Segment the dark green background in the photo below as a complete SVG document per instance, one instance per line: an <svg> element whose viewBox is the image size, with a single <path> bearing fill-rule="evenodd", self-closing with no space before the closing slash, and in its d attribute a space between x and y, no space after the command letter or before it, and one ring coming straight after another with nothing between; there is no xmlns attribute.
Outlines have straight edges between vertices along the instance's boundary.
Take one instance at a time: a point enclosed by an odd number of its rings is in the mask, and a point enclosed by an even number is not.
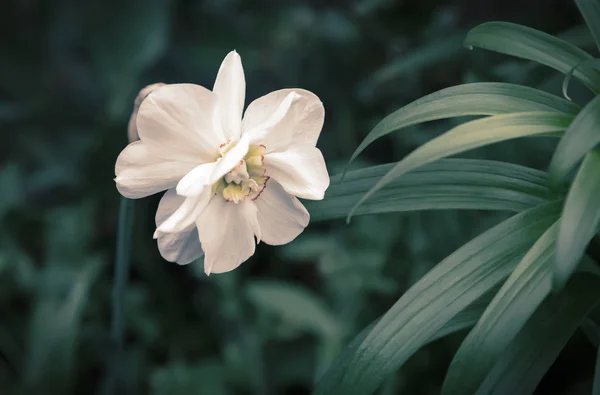
<svg viewBox="0 0 600 395"><path fill-rule="evenodd" d="M275 89L299 87L314 91L325 104L326 122L319 142L331 174L337 173L366 134L383 116L423 95L448 86L475 81L512 81L559 93L562 77L548 70L480 50L471 52L460 44L468 29L487 20L518 22L553 34L566 32L568 40L591 50L595 48L571 0L357 0L353 1L201 0L3 0L0 4L0 390L0 394L108 394L107 377L116 355L109 336L115 234L119 197L113 183L115 158L126 143L127 122L137 90L152 82L190 82L212 87L221 59L233 48L241 54L247 82L246 103ZM152 236L158 196L137 201L131 279L126 295L126 352L124 364L117 369L125 380L120 389L126 394L308 394L314 381L353 335L389 308L405 289L448 253L502 218L502 214L482 212L420 212L355 218L349 226L342 221L311 224L298 240L284 247L258 246L256 255L231 274L204 276L201 263L181 267L161 259ZM446 368L464 333L432 343L414 356L382 389L381 394L438 394ZM589 389L595 350L580 333L570 343L538 390L540 394L577 394ZM453 120L412 127L375 143L359 158L356 167L393 161L461 120ZM545 169L554 143L524 140L496 145L465 155L505 160ZM582 93L571 83L572 98Z"/></svg>

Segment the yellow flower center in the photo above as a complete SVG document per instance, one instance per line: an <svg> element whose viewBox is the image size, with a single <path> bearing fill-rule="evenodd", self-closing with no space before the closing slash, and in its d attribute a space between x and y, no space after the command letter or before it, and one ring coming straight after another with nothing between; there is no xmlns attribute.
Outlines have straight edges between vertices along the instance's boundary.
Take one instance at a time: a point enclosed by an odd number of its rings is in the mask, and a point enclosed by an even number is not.
<svg viewBox="0 0 600 395"><path fill-rule="evenodd" d="M265 170L263 166L264 158L266 147L262 145L251 145L245 157L234 168L218 181L213 184L212 188L214 193L222 195L225 200L236 204L241 201L250 199L255 200L259 196L266 186L267 181L269 177L265 175ZM231 147L231 143L221 146L221 155L225 154Z"/></svg>

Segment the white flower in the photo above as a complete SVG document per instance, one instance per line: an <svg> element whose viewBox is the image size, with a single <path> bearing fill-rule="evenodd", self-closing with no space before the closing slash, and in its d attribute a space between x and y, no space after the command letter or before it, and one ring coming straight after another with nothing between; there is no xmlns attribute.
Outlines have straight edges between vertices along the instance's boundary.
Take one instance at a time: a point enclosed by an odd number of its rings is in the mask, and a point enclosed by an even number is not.
<svg viewBox="0 0 600 395"><path fill-rule="evenodd" d="M234 50L228 54L221 65L212 92L201 86L190 84L165 85L154 89L139 106L136 124L140 140L129 144L118 157L115 168L117 188L124 197L140 198L165 190L156 214L158 247L165 260L186 264L205 254L205 273L220 273L233 270L254 254L256 244L261 240L270 245L286 244L296 238L308 224L310 215L297 198L320 200L330 183L323 156L315 146L324 122L324 109L318 97L306 90L286 89L273 92L253 101L242 116L245 98L245 79L240 57Z"/></svg>

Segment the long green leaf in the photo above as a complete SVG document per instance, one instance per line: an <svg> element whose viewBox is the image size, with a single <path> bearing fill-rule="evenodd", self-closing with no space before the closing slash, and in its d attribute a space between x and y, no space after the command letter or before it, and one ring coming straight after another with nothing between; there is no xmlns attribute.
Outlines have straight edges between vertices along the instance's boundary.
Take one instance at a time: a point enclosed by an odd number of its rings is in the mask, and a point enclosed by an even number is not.
<svg viewBox="0 0 600 395"><path fill-rule="evenodd" d="M600 282L597 277L586 274L575 274L567 286L558 295L550 295L530 318L523 328L507 348L498 362L483 382L476 395L497 395L516 394L523 395L532 394L546 372L553 363L569 339L585 317L600 301Z"/></svg>
<svg viewBox="0 0 600 395"><path fill-rule="evenodd" d="M522 112L542 111L575 114L579 111L579 106L557 96L532 88L514 84L504 83L470 83L446 88L423 97L407 105L387 116L375 126L355 151L350 159L350 163L367 147L375 140L392 132L405 127L429 121L462 116L492 115Z"/></svg>
<svg viewBox="0 0 600 395"><path fill-rule="evenodd" d="M427 340L425 344L444 337L459 331L473 326L485 310L491 299L492 294L497 288L493 289L479 298L453 317ZM328 382L334 382L341 381L351 361L352 357L369 334L381 319L380 317L360 331L346 346L337 360L334 366L326 372Z"/></svg>
<svg viewBox="0 0 600 395"><path fill-rule="evenodd" d="M597 46L600 50L600 2L597 0L576 0L575 2L585 20L587 25L593 36Z"/></svg>
<svg viewBox="0 0 600 395"><path fill-rule="evenodd" d="M600 147L598 147L587 154L575 178L567 196L561 219L557 244L556 258L554 262L554 285L557 290L564 285L584 254L587 245L597 232L600 224Z"/></svg>
<svg viewBox="0 0 600 395"><path fill-rule="evenodd" d="M324 375L316 389L316 395L325 394L365 395L373 393L385 378L400 367L408 358L463 309L495 286L511 272L520 259L536 240L558 216L560 203L551 202L518 214L482 234L460 248L440 263L407 291L381 319L350 355L344 355L335 362L329 372Z"/></svg>
<svg viewBox="0 0 600 395"><path fill-rule="evenodd" d="M581 49L558 38L543 32L528 27L506 22L488 22L475 27L470 31L465 39L465 46L470 48L477 47L533 61L548 66L566 74L572 69L578 66L573 76L595 92L600 92L600 72L593 68L582 64L593 58L590 54Z"/></svg>
<svg viewBox="0 0 600 395"><path fill-rule="evenodd" d="M585 106L585 107L575 118L561 139L553 156L550 166L550 172L553 179L557 180L566 176L569 171L595 146L600 143L600 96L597 96Z"/></svg>
<svg viewBox="0 0 600 395"><path fill-rule="evenodd" d="M572 115L550 112L527 112L522 113L493 116L465 123L454 128L442 135L426 143L418 148L399 162L366 193L351 210L348 216L348 221L359 206L380 189L394 180L411 170L431 162L469 150L502 141L521 137L541 135L564 131L573 119Z"/></svg>
<svg viewBox="0 0 600 395"><path fill-rule="evenodd" d="M454 357L447 374L442 391L442 395L459 394L474 394L505 349L510 343L551 290L552 268L552 260L554 256L558 225L556 221L538 240L524 257L492 301L474 328L465 339Z"/></svg>
<svg viewBox="0 0 600 395"><path fill-rule="evenodd" d="M414 170L390 183L379 193L359 208L356 215L390 212L441 209L475 209L521 211L557 197L550 189L547 174L538 170L497 161L462 159L443 159ZM311 215L311 221L344 218L361 197L373 187L377 181L391 169L394 164L386 164L349 172L341 184L339 175L332 177L331 184L323 201L306 201L305 204Z"/></svg>

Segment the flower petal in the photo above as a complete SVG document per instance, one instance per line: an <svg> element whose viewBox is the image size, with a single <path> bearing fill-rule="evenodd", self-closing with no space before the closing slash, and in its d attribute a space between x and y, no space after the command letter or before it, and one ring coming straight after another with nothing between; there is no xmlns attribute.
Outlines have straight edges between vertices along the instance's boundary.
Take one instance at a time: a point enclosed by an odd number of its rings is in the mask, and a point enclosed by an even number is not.
<svg viewBox="0 0 600 395"><path fill-rule="evenodd" d="M128 136L129 142L133 142L139 140L139 137L136 124L136 121L139 108L142 102L151 92L157 88L166 85L163 83L156 83L147 86L140 90L134 101L134 107L129 121L128 128Z"/></svg>
<svg viewBox="0 0 600 395"><path fill-rule="evenodd" d="M195 224L192 224L181 232L175 233L168 233L158 232L158 247L161 254L165 260L183 265L191 262L201 257L203 253ZM177 195L174 189L170 189L162 197L158 207L155 220L157 227L173 214L183 203L185 198Z"/></svg>
<svg viewBox="0 0 600 395"><path fill-rule="evenodd" d="M214 123L217 101L216 95L202 86L190 84L172 84L160 87L151 92L140 105L136 121L139 137L157 156L167 159L176 159L197 164L211 162L218 158L218 147L227 140L218 125Z"/></svg>
<svg viewBox="0 0 600 395"><path fill-rule="evenodd" d="M195 222L206 208L213 194L210 186L206 186L199 195L185 198L182 204L163 222L157 227L157 232L172 233L180 232L184 230L195 223Z"/></svg>
<svg viewBox="0 0 600 395"><path fill-rule="evenodd" d="M288 243L295 239L305 228L309 222L310 216L308 212L299 200L295 197L289 194L274 180L269 180L265 188L259 197L254 201L259 211L257 215L263 241L268 244L273 245L280 245Z"/></svg>
<svg viewBox="0 0 600 395"><path fill-rule="evenodd" d="M253 101L248 107L245 112L241 128L246 131L256 128L272 116L290 93L294 92L299 96L290 108L284 120L275 127L271 128L268 134L261 143L265 145L269 152L285 150L290 144L315 145L322 129L324 120L324 110L323 105L318 97L309 91L301 89L285 89L272 92Z"/></svg>
<svg viewBox="0 0 600 395"><path fill-rule="evenodd" d="M245 98L245 80L243 68L239 54L235 51L231 51L225 58L222 63L218 72L213 89L217 96L218 100L218 110L223 131L226 137L235 139L239 139L241 132L241 121Z"/></svg>
<svg viewBox="0 0 600 395"><path fill-rule="evenodd" d="M205 255L205 274L227 272L236 268L255 253L255 230L258 225L256 205L251 201L247 201L237 204L227 202L222 198L217 196L213 199L200 217L196 222L200 239Z"/></svg>
<svg viewBox="0 0 600 395"><path fill-rule="evenodd" d="M242 138L237 142L235 146L225 153L215 165L209 180L210 184L214 183L238 165L240 162L248 152L249 148L249 140L247 136L242 136Z"/></svg>
<svg viewBox="0 0 600 395"><path fill-rule="evenodd" d="M128 145L120 154L117 159L115 166L116 182L117 188L122 195L128 198L142 198L173 187L177 184L180 179L193 168L194 164L190 163L173 160L166 160L155 155L154 152L149 150L147 145L141 141L137 141Z"/></svg>
<svg viewBox="0 0 600 395"><path fill-rule="evenodd" d="M202 192L207 185L211 184L210 181L212 173L215 167L215 163L206 163L198 166L189 171L178 183L176 190L179 195L188 197L191 196L196 196Z"/></svg>
<svg viewBox="0 0 600 395"><path fill-rule="evenodd" d="M203 256L203 253L199 239L198 232L196 227L193 227L188 230L176 233L160 233L158 237L158 247L162 257L166 260L172 262L182 265L188 264Z"/></svg>
<svg viewBox="0 0 600 395"><path fill-rule="evenodd" d="M266 175L273 178L280 183L284 190L290 194L306 199L317 200L323 199L325 191L328 187L330 181L324 159L320 150L315 147L308 145L295 145L284 152L280 152L270 153L265 155L264 165L266 170Z"/></svg>

